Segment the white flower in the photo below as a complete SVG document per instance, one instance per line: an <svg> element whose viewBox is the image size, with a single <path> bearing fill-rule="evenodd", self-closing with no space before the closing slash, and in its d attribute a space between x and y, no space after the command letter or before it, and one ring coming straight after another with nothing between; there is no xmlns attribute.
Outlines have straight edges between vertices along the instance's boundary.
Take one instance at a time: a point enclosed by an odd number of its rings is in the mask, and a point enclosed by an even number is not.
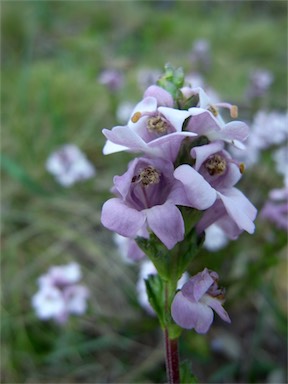
<svg viewBox="0 0 288 384"><path fill-rule="evenodd" d="M86 310L87 302L86 302L89 296L89 290L83 285L77 284L81 277L81 271L79 265L76 263L71 263L67 265L54 266L49 269L47 274L41 276L38 280L39 290L32 298L32 305L36 313L37 317L43 320L53 319L58 323L62 324L66 322L70 313L79 315L84 313Z"/></svg>
<svg viewBox="0 0 288 384"><path fill-rule="evenodd" d="M96 171L92 164L88 161L86 157L75 145L71 144L66 144L51 154L48 158L46 162L46 168L56 179L61 185L65 187L69 187L75 183L84 180L91 178L96 174Z"/></svg>
<svg viewBox="0 0 288 384"><path fill-rule="evenodd" d="M225 234L225 232L221 227L216 224L212 224L212 225L208 227L205 231L205 238L204 247L210 251L217 251L225 247L228 242L228 238Z"/></svg>

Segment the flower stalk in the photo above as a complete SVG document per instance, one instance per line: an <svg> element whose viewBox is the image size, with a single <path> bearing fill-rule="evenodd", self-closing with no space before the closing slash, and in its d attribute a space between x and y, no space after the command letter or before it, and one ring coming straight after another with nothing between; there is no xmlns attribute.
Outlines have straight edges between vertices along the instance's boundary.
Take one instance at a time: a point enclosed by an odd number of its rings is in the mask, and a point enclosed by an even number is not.
<svg viewBox="0 0 288 384"><path fill-rule="evenodd" d="M169 384L179 384L180 382L179 360L178 345L178 339L171 339L170 340L169 335L167 327L164 332L165 338L166 363L166 365L167 379Z"/></svg>

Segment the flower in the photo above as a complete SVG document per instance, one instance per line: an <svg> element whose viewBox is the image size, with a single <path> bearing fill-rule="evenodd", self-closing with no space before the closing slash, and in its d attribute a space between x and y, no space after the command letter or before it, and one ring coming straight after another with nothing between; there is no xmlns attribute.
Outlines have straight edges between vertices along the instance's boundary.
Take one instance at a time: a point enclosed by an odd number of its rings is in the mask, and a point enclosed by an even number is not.
<svg viewBox="0 0 288 384"><path fill-rule="evenodd" d="M213 252L217 251L225 247L228 242L228 238L227 237L224 230L218 225L216 224L211 224L205 231L205 240L203 246L210 251Z"/></svg>
<svg viewBox="0 0 288 384"><path fill-rule="evenodd" d="M224 297L224 290L218 288L218 274L205 268L203 271L194 276L187 282L183 285L182 289L177 292L173 300L171 307L171 312L173 320L181 327L187 329L195 329L196 332L202 334L208 331L213 321L214 315L213 310L225 321L229 323L231 322L229 316L222 306Z"/></svg>
<svg viewBox="0 0 288 384"><path fill-rule="evenodd" d="M191 114L187 111L172 108L173 102L172 96L165 90L157 86L151 86L146 91L144 95L144 99L136 105L126 126L117 126L110 130L105 129L101 131L107 139L107 141L103 149L103 154L109 154L125 150L136 152L141 152L146 155L168 159L174 161L178 153L179 148L182 141L186 136L193 137L198 135L193 132L183 132L182 127L184 122Z"/></svg>
<svg viewBox="0 0 288 384"><path fill-rule="evenodd" d="M194 167L187 164L181 165L174 170L174 177L180 181L184 187L188 199L193 205L195 198L195 186L201 182L208 184L201 198L209 202L207 209L197 225L198 232L201 233L212 224L225 216L229 218L229 225L231 221L235 224L229 227L226 234L231 238L236 238L243 229L250 233L254 232L255 226L253 222L256 216L257 210L244 195L243 193L234 187L241 177L241 171L243 171L243 166L234 161L228 152L224 150L224 143L220 141L192 148L191 155L195 159L195 163ZM225 226L225 219L224 222L217 222L221 227Z"/></svg>
<svg viewBox="0 0 288 384"><path fill-rule="evenodd" d="M135 239L122 236L115 232L114 236L114 240L117 246L121 257L123 261L127 262L125 263L130 263L141 260L145 257L145 253L140 249L135 240ZM147 235L143 233L141 236L143 237L147 237Z"/></svg>
<svg viewBox="0 0 288 384"><path fill-rule="evenodd" d="M236 118L238 115L238 110L237 106L227 103L221 102L213 103L211 100L202 88L198 87L199 88L191 88L190 92L190 96L195 95L199 96L199 102L197 107L193 107L188 110L191 114L191 118L190 118L186 128L188 131L197 133L198 136L206 136L210 141L221 140L234 145L243 150L245 147L242 142L247 139L249 131L247 124L241 121L233 121L226 124L219 113L219 107L229 108L231 117ZM185 87L186 97L188 96L188 91Z"/></svg>
<svg viewBox="0 0 288 384"><path fill-rule="evenodd" d="M109 90L114 91L121 89L123 85L124 81L123 74L119 71L115 69L104 69L100 74L98 78L99 83L105 85Z"/></svg>
<svg viewBox="0 0 288 384"><path fill-rule="evenodd" d="M95 176L96 172L95 168L92 165L87 159L85 155L73 144L66 144L51 154L48 158L46 162L46 168L56 179L61 185L65 187L69 187L77 182L89 179Z"/></svg>
<svg viewBox="0 0 288 384"><path fill-rule="evenodd" d="M247 89L246 94L248 98L248 99L252 100L263 96L266 94L270 87L273 82L274 78L273 74L269 71L265 69L258 68L251 71L249 78L249 86Z"/></svg>
<svg viewBox="0 0 288 384"><path fill-rule="evenodd" d="M89 292L86 286L77 283L81 278L81 271L79 265L76 263L71 263L67 265L55 266L50 268L47 274L41 276L38 280L39 290L32 298L32 305L38 317L43 320L54 319L58 324L63 324L68 320L69 314L74 314L79 315L83 314L86 310L87 303L86 302L89 296Z"/></svg>
<svg viewBox="0 0 288 384"><path fill-rule="evenodd" d="M192 200L188 200L185 192L181 183L173 177L174 167L171 162L160 159L136 158L129 165L127 172L121 176L114 177L114 186L113 191L117 197L111 199L103 204L101 220L103 225L109 229L123 236L133 238L137 236L142 236L143 231L153 231L158 238L163 242L168 249L172 249L177 242L183 240L184 236L184 222L180 211L175 205L191 206L200 209L205 209L212 205L214 201L214 196L207 196L206 190L213 190L210 186L200 175L193 187L196 193Z"/></svg>
<svg viewBox="0 0 288 384"><path fill-rule="evenodd" d="M260 217L266 219L275 224L278 228L283 229L287 231L288 229L288 188L287 184L284 188L280 189L274 189L270 191L269 198L262 209L260 213Z"/></svg>

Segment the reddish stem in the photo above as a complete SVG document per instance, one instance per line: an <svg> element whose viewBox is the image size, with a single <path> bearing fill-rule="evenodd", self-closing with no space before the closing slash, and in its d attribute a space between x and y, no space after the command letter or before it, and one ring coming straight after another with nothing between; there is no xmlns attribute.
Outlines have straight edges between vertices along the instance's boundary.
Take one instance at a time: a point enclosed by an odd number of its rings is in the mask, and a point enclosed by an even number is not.
<svg viewBox="0 0 288 384"><path fill-rule="evenodd" d="M179 364L178 343L178 339L169 339L168 329L165 329L165 339L166 361L166 366L168 382L170 384L180 384Z"/></svg>

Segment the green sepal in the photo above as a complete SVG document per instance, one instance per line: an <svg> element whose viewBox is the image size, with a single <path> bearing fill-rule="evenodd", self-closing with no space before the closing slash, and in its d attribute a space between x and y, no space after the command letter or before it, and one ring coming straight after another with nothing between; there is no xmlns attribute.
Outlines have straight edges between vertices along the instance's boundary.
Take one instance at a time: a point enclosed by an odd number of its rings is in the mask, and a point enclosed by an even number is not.
<svg viewBox="0 0 288 384"><path fill-rule="evenodd" d="M152 233L148 239L140 237L135 238L138 245L153 263L162 279L176 283L182 275L187 269L189 265L200 249L204 240L204 236L198 236L194 227L195 223L199 216L195 214L196 210L190 209L190 216L186 214L184 218L186 233L184 240L176 244L174 248L169 251L164 244L158 239L156 235Z"/></svg>
<svg viewBox="0 0 288 384"><path fill-rule="evenodd" d="M179 68L175 69L169 63L165 65L165 71L164 73L157 82L157 84L169 92L173 97L175 100L177 97L178 91L184 84L184 72L182 68Z"/></svg>
<svg viewBox="0 0 288 384"><path fill-rule="evenodd" d="M165 289L163 281L160 277L159 275L151 275L153 274L149 275L147 279L145 279L146 290L149 302L152 307L157 315L161 326L164 330L165 326L165 310L164 306L165 300Z"/></svg>

